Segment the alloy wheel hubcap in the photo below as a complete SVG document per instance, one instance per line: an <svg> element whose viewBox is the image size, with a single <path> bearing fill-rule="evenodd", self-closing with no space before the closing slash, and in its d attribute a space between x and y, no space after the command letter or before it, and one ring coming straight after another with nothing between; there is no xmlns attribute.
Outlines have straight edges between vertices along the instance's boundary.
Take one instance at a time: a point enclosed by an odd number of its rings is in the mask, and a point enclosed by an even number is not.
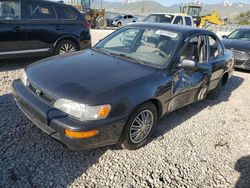
<svg viewBox="0 0 250 188"><path fill-rule="evenodd" d="M71 44L64 44L61 48L59 52L59 54L62 54L71 53L76 51L75 47Z"/></svg>
<svg viewBox="0 0 250 188"><path fill-rule="evenodd" d="M145 110L143 111L137 115L132 124L130 128L130 139L132 143L137 144L143 141L149 134L153 126L154 121L154 117L152 112L149 110Z"/></svg>

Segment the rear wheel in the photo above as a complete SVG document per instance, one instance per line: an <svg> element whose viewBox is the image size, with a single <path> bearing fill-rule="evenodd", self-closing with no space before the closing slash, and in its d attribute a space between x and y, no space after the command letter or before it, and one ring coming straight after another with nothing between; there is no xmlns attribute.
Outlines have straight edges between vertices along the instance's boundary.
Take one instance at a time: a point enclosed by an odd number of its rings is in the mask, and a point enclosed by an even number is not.
<svg viewBox="0 0 250 188"><path fill-rule="evenodd" d="M140 148L147 144L147 143L150 139L150 137L157 123L158 116L157 115L157 110L154 104L150 103L147 103L142 105L134 111L128 120L125 126L125 128L122 135L123 136L121 146L125 149L131 150L135 150Z"/></svg>
<svg viewBox="0 0 250 188"><path fill-rule="evenodd" d="M64 40L60 42L59 42L57 46L56 47L55 51L55 55L60 55L70 53L77 51L78 51L78 48L76 44L70 40Z"/></svg>

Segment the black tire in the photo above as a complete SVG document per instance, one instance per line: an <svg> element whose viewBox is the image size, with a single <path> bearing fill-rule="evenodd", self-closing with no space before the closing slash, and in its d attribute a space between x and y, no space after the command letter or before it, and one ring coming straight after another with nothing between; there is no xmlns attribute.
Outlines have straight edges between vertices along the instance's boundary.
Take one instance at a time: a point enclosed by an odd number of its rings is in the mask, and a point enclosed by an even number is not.
<svg viewBox="0 0 250 188"><path fill-rule="evenodd" d="M104 17L101 17L97 18L95 25L96 25L96 28L101 29L105 29L107 26L107 21Z"/></svg>
<svg viewBox="0 0 250 188"><path fill-rule="evenodd" d="M224 78L222 78L219 83L217 87L215 89L208 93L207 98L208 99L213 100L217 99L220 93L222 85L223 79Z"/></svg>
<svg viewBox="0 0 250 188"><path fill-rule="evenodd" d="M79 49L75 43L73 41L69 40L64 40L60 41L57 45L55 49L55 53L53 54L58 55L63 53L60 52L63 46L66 45L71 45L75 50L71 52L74 52L79 50ZM70 52L65 52L68 53L72 53Z"/></svg>
<svg viewBox="0 0 250 188"><path fill-rule="evenodd" d="M118 28L121 28L122 26L121 22L120 21L117 25Z"/></svg>
<svg viewBox="0 0 250 188"><path fill-rule="evenodd" d="M157 109L154 104L153 105L150 101L149 103L146 103L137 108L130 116L124 128L121 139L121 147L128 150L135 150L140 148L146 145L150 139L158 120ZM130 139L132 139L131 136L132 135L136 132L132 133L131 131L133 130L131 128L133 123L137 120L135 120L142 112L151 112L152 117L153 117L151 129L145 136L147 137L141 139L144 139L137 143L135 143Z"/></svg>

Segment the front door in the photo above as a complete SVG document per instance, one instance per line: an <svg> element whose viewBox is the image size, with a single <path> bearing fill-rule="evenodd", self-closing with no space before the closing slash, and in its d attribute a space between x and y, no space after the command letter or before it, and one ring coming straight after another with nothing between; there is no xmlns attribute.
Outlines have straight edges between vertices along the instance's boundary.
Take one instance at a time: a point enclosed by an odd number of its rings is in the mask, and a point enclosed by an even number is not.
<svg viewBox="0 0 250 188"><path fill-rule="evenodd" d="M22 26L21 28L22 23L21 18L21 1L19 0L0 0L0 55L9 55L16 54L23 50L27 50L26 48L25 41L27 40L27 36L24 32Z"/></svg>
<svg viewBox="0 0 250 188"><path fill-rule="evenodd" d="M29 45L29 49L32 51L37 52L46 52L52 49L55 42L60 36L62 31L61 30L60 25L57 25L59 21L58 22L56 11L54 5L48 2L44 1L27 1L26 11L24 12L27 12L26 16L25 23L23 23L23 26L28 37L27 41L27 45Z"/></svg>
<svg viewBox="0 0 250 188"><path fill-rule="evenodd" d="M177 64L176 69L173 80L173 89L172 94L173 96L169 103L168 111L172 111L192 103L195 101L205 99L208 89L212 71L212 67L208 60L208 43L206 35L198 35L190 38L186 43L181 51L178 63ZM178 64L179 64L185 59L191 60L196 62L196 67L192 68L178 68Z"/></svg>

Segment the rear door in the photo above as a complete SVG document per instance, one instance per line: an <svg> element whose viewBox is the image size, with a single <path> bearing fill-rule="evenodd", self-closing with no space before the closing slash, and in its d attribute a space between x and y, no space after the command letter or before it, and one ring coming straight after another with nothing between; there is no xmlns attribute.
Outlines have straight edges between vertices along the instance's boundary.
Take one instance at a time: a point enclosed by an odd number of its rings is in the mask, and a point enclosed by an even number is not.
<svg viewBox="0 0 250 188"><path fill-rule="evenodd" d="M128 24L129 22L128 14L127 16L126 14L123 18L122 25L124 26Z"/></svg>
<svg viewBox="0 0 250 188"><path fill-rule="evenodd" d="M58 21L56 11L53 3L48 2L44 1L28 1L28 3L26 7L26 21L24 25L28 38L27 41L30 50L34 50L38 52L45 52L53 49L53 46L56 41L60 36L60 34L61 28L57 26Z"/></svg>
<svg viewBox="0 0 250 188"><path fill-rule="evenodd" d="M132 15L128 15L128 23L132 23L134 21L134 17Z"/></svg>
<svg viewBox="0 0 250 188"><path fill-rule="evenodd" d="M27 35L23 32L21 16L21 9L22 5L20 0L0 0L0 55L10 55L18 53L22 50L26 49L25 43Z"/></svg>
<svg viewBox="0 0 250 188"><path fill-rule="evenodd" d="M176 16L173 22L173 24L182 25L183 25L183 21L184 23L183 18L182 16Z"/></svg>
<svg viewBox="0 0 250 188"><path fill-rule="evenodd" d="M209 90L213 90L218 84L220 80L224 73L224 72L227 68L227 58L224 54L224 48L220 40L214 35L208 35L209 49L208 48L209 54L209 61L211 64L213 72L211 76L209 87Z"/></svg>
<svg viewBox="0 0 250 188"><path fill-rule="evenodd" d="M195 35L190 38L185 44L182 49L177 64L175 65L176 69L173 80L173 97L169 104L169 112L174 110L192 103L195 101L204 99L207 93L212 71L212 66L208 59L208 43L206 35ZM196 68L192 69L187 68L187 69L182 68L178 68L178 66L182 61L183 59L187 59L195 61L197 65Z"/></svg>

